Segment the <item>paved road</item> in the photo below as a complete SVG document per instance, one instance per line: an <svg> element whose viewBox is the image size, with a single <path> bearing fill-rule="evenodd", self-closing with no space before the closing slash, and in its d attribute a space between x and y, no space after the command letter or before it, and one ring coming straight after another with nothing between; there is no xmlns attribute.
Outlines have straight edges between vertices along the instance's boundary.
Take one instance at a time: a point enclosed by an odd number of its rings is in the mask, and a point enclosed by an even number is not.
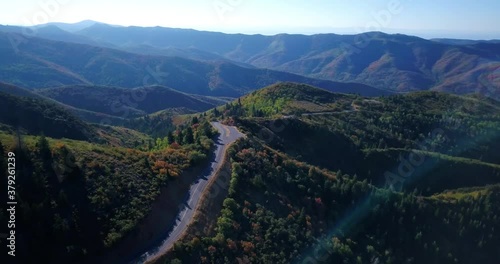
<svg viewBox="0 0 500 264"><path fill-rule="evenodd" d="M346 113L350 113L358 111L359 110L345 110L341 111L332 111L316 112L312 112L299 114L302 116L311 116L324 115L328 115ZM296 118L296 115L285 115L287 116L283 116L283 118L288 119L292 118Z"/></svg>
<svg viewBox="0 0 500 264"><path fill-rule="evenodd" d="M210 179L211 179L222 164L225 151L227 146L243 136L235 127L223 125L218 122L212 122L212 125L218 130L220 134L217 140L214 152L215 156L210 165L191 187L186 197L186 202L182 205L172 230L162 242L146 252L138 259L130 263L143 263L156 257L167 251L178 239L187 226L193 219L194 212L200 200L202 194L206 188Z"/></svg>
<svg viewBox="0 0 500 264"><path fill-rule="evenodd" d="M306 113L302 113L302 116L306 116L323 115L335 114L344 113L349 113L356 112L356 110L344 110L342 111L334 111L316 112Z"/></svg>

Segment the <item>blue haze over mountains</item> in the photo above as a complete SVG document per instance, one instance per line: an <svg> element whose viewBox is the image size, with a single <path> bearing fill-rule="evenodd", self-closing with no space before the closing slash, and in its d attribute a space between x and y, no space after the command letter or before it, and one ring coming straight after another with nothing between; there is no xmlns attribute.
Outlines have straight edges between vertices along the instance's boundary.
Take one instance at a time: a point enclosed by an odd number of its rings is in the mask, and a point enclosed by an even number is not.
<svg viewBox="0 0 500 264"><path fill-rule="evenodd" d="M72 84L106 85L128 87L141 86L140 77L145 74L145 67L155 68L166 75L159 84L190 93L208 95L236 97L261 87L280 81L296 81L318 86L332 91L358 93L369 96L420 90L435 90L461 94L480 93L499 99L498 90L500 79L495 73L500 70L500 42L493 40L489 41L442 39L429 40L407 35L372 32L355 35L340 35L334 34L300 35L281 34L272 36L233 34L158 27L128 27L116 26L90 21L84 21L75 24L55 23L28 28L0 26L1 55L7 59L1 64L3 79L14 84L30 88L38 88ZM28 78L18 71L19 67L8 67L12 64L22 65L28 69L39 69ZM12 39L23 52L12 55ZM122 78L109 78L110 74Z"/></svg>

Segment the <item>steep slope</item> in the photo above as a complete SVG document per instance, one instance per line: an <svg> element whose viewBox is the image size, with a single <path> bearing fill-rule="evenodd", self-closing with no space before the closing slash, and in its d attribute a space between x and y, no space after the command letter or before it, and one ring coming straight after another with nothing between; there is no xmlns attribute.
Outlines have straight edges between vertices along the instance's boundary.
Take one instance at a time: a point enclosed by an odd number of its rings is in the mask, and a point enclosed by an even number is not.
<svg viewBox="0 0 500 264"><path fill-rule="evenodd" d="M16 215L16 249L31 254L16 254L17 261L24 263L76 263L107 252L129 236L136 242L142 239L137 230L162 192L163 200L159 202L168 208L167 212L161 211L163 219L169 215L175 218L175 210L184 197L183 190L189 188L193 172L188 172L205 161L213 143L211 139L214 135L209 122L200 116L188 124L176 126L168 120L162 120L161 127L149 127L152 133L148 135L123 127L104 126L85 123L69 112L73 108L27 90L0 82L0 153L3 157L12 152L9 166L15 166L16 204L24 213ZM0 162L1 189L7 189L7 164L6 160ZM176 95L180 93L163 87L157 87L157 95L165 91ZM0 210L6 212L7 196L2 196ZM8 221L8 215L0 212L0 222ZM2 255L0 262L8 263L7 255ZM166 133L160 138L155 138L154 133ZM202 104L199 99L194 104ZM168 225L169 221L165 221L162 225ZM45 242L52 239L52 243Z"/></svg>
<svg viewBox="0 0 500 264"><path fill-rule="evenodd" d="M262 69L247 68L224 62L202 62L175 57L152 56L140 55L111 49L64 42L58 42L35 38L30 38L13 46L10 38L20 36L13 33L0 33L0 54L3 59L0 63L0 79L18 85L31 88L50 87L75 84L85 84L115 86L130 88L156 84L171 87L180 91L195 94L219 96L239 96L263 86L269 85L281 81L293 81L311 84L333 91L360 93L368 96L381 95L390 93L365 85L350 83L341 83L314 79L288 73Z"/></svg>
<svg viewBox="0 0 500 264"><path fill-rule="evenodd" d="M54 103L41 99L13 96L0 91L0 123L11 127L14 133L18 131L35 135L44 134L47 136L57 138L67 138L81 140L89 140L96 139L96 135L94 129L67 111L62 107Z"/></svg>
<svg viewBox="0 0 500 264"><path fill-rule="evenodd" d="M16 86L8 83L0 82L0 92L6 93L11 95L25 97L43 99L48 99L43 96L33 92L32 90L27 89Z"/></svg>
<svg viewBox="0 0 500 264"><path fill-rule="evenodd" d="M197 112L204 111L216 106L217 101L201 96L195 97L166 87L158 86L141 87L132 89L113 87L95 86L75 85L61 87L35 90L36 93L53 99L64 104L94 112L103 113L124 118L131 118L144 115L171 108L177 108L182 107Z"/></svg>
<svg viewBox="0 0 500 264"><path fill-rule="evenodd" d="M194 173L188 171L203 163L211 151L213 133L210 124L205 120L199 119L195 126L191 124L176 128L175 135L169 142L167 138L157 144L149 143L150 147L139 149L137 145L130 148L119 147L126 144L110 144L109 141L130 140L142 141L144 135L125 129L118 131L110 128L103 131L110 140L102 144L70 139L55 139L42 136L23 135L20 139L15 134L0 131L0 154L5 157L9 151L15 153L16 179L16 207L24 213L16 215L16 249L31 254L16 254L16 260L22 263L79 263L92 257L101 255L108 252L127 237L136 243L147 243L151 237L146 235L137 234L144 220L150 213L152 207L160 203L165 210L160 210L163 219L168 219L170 214L174 220L177 206L183 201L184 191L189 189ZM0 175L4 180L0 181L0 187L7 190L7 162L0 161ZM5 212L7 208L7 196L2 196L0 209ZM48 118L61 118L55 111L45 112ZM54 125L54 129L64 129L61 125L52 123L45 119L46 125ZM10 263L9 256L5 254L0 257L2 263ZM8 214L0 213L0 222L8 221ZM154 225L168 225L169 220ZM26 120L30 118L24 110Z"/></svg>
<svg viewBox="0 0 500 264"><path fill-rule="evenodd" d="M500 197L500 185L456 190L428 198L413 192L398 193L375 187L365 180L361 181L356 176L319 169L276 152L253 140L246 140L231 150L232 170L229 190L211 230L208 234L192 233L184 240L176 244L171 252L165 258L152 263L225 263L391 263L473 263L479 259L482 263L494 264L500 256L496 249L500 239L500 233L496 227L500 221L493 216L499 213Z"/></svg>
<svg viewBox="0 0 500 264"><path fill-rule="evenodd" d="M0 82L0 92L1 92L15 96L38 99L43 100L59 106L63 108L77 116L83 120L93 123L99 123L104 120L108 120L108 123L113 124L123 124L124 120L123 118L102 113L95 112L83 109L76 108L72 106L62 103L28 89L23 88L10 84Z"/></svg>

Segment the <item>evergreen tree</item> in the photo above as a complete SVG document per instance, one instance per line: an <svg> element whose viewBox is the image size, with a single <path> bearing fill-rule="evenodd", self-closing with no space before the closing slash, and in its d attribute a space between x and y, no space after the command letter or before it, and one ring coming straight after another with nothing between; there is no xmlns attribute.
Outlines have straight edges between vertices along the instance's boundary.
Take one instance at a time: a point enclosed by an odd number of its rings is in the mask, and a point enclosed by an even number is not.
<svg viewBox="0 0 500 264"><path fill-rule="evenodd" d="M169 131L167 135L167 139L170 145L171 144L174 142L175 142L174 136L172 131Z"/></svg>
<svg viewBox="0 0 500 264"><path fill-rule="evenodd" d="M152 150L153 148L153 144L151 139L149 139L148 142L148 150Z"/></svg>
<svg viewBox="0 0 500 264"><path fill-rule="evenodd" d="M192 122L190 123L194 124L198 124L199 122L199 121L198 117L194 116L192 119Z"/></svg>
<svg viewBox="0 0 500 264"><path fill-rule="evenodd" d="M187 143L185 144L190 144L194 143L194 140L193 131L191 127L189 127L186 129L186 133L185 133L183 142Z"/></svg>
<svg viewBox="0 0 500 264"><path fill-rule="evenodd" d="M38 138L36 145L38 149L40 157L41 157L44 162L48 161L51 157L51 153L50 149L49 144L44 134L42 133Z"/></svg>
<svg viewBox="0 0 500 264"><path fill-rule="evenodd" d="M182 144L184 139L184 135L182 130L178 130L177 137L176 136L176 141L178 144Z"/></svg>

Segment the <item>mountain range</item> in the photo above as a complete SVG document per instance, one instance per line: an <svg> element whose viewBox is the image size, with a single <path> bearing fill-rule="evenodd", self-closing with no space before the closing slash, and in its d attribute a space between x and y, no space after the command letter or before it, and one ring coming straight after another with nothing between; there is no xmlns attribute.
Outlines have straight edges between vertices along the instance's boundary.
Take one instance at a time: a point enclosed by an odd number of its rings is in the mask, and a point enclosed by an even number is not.
<svg viewBox="0 0 500 264"><path fill-rule="evenodd" d="M421 38L399 34L391 35L378 32L372 32L355 35L322 34L309 36L283 34L272 36L231 34L165 28L111 27L104 24L95 24L77 33L94 40L113 44L125 49L138 45L147 45L154 48L165 47L180 48L187 47L213 53L229 59L258 67L290 72L317 78L339 81L359 82L383 89L395 91L429 90L429 89L460 93L480 92L489 87L482 80L490 73L498 69L500 56L500 42L472 42L468 45L456 45L452 42L426 40ZM498 80L494 79L491 85L498 87Z"/></svg>
<svg viewBox="0 0 500 264"><path fill-rule="evenodd" d="M242 67L232 63L220 61L210 62L192 60L179 57L156 56L131 53L113 49L87 45L36 38L25 39L16 46L11 44L13 39L24 37L16 33L0 33L0 53L4 59L0 62L0 79L22 87L35 88L52 87L75 84L118 86L128 88L153 85L165 85L184 92L203 95L236 97L263 86L268 85L281 81L293 81L311 84L334 91L343 92L358 93L369 96L391 94L386 91L361 84L336 82L311 78L285 72L271 70Z"/></svg>
<svg viewBox="0 0 500 264"><path fill-rule="evenodd" d="M123 27L88 21L77 24L51 24L30 28L2 26L0 31L21 34L1 37L8 39L31 57L18 60L37 60L36 65L43 59L45 66L54 67L67 74L60 77L52 76L55 82L19 82L24 78L13 75L8 81L29 87L44 87L80 83L129 87L141 86L140 77L148 66L153 72L157 69L171 77L161 75L163 82L156 83L186 92L208 95L238 96L254 89L280 81L293 81L306 83L336 91L345 92L342 88L338 90L332 89L333 84L324 81L350 82L368 85L352 91L366 95L381 95L378 90L373 91L368 86L391 92L403 92L423 90L434 90L460 94L479 93L499 99L500 43L494 40L488 41L442 39L428 40L407 35L372 32L354 35L319 34L310 36L282 34L272 36L232 34L160 27ZM62 54L66 51L75 53L72 60L75 66L87 68L85 72L76 72L62 58L49 58L47 54ZM194 77L187 67L198 67ZM31 50L33 40L40 47L36 50ZM121 81L110 79L103 76L119 76ZM66 42L49 42L36 37ZM51 46L58 47L58 53L51 52ZM231 76L238 76L237 81L231 80ZM81 46L75 44L85 44L93 47ZM180 77L173 80L171 74ZM42 78L33 76L33 81ZM125 77L133 78L137 81L131 81ZM8 48L5 53L13 53ZM45 74L52 75L52 70Z"/></svg>

